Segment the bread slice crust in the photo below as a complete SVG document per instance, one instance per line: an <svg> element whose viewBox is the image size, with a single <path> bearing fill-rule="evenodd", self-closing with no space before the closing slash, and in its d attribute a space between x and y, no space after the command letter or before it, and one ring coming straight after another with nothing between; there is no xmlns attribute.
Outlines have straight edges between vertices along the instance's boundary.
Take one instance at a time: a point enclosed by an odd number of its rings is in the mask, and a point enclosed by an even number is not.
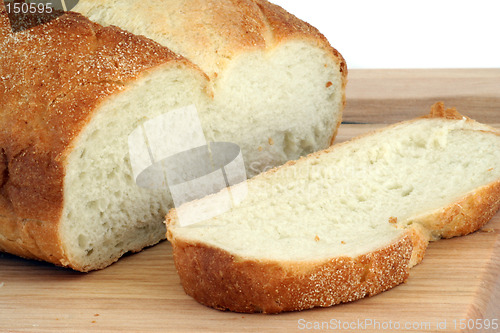
<svg viewBox="0 0 500 333"><path fill-rule="evenodd" d="M335 258L322 263L314 262L295 262L265 261L239 258L224 250L202 243L194 243L177 238L167 231L168 239L172 243L175 265L185 292L202 304L221 310L249 313L257 312L268 313L278 313L288 311L304 310L316 307L326 307L375 295L405 282L409 275L409 269L422 261L429 242L440 239L467 235L480 229L500 210L500 180L478 189L452 204L428 214L411 219L412 225L405 236L394 243L372 253L353 258ZM363 278L362 268L371 272ZM374 275L383 274L383 278Z"/></svg>
<svg viewBox="0 0 500 333"><path fill-rule="evenodd" d="M355 258L341 257L318 262L286 262L267 260L258 260L239 258L224 250L201 243L192 243L174 238L172 242L175 264L185 292L202 304L221 310L227 310L246 313L260 312L265 313L276 313L309 309L315 307L325 307L355 300L380 293L406 281L409 273L409 266L412 250L412 241L410 235L406 234L387 246Z"/></svg>

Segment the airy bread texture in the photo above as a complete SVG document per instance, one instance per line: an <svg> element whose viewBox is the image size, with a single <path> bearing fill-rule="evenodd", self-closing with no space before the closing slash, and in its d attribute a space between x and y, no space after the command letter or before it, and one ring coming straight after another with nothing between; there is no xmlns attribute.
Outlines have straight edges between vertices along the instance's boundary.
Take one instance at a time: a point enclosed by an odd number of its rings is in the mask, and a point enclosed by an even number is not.
<svg viewBox="0 0 500 333"><path fill-rule="evenodd" d="M114 25L138 35L144 35L188 59L201 68L209 77L210 93L213 97L204 124L212 130L207 133L208 141L223 141L237 143L242 149L249 177L288 161L327 147L332 143L341 120L345 99L344 92L347 70L345 62L342 57L315 28L265 0L154 0L145 2L138 0L81 0L74 10L105 26Z"/></svg>
<svg viewBox="0 0 500 333"><path fill-rule="evenodd" d="M429 240L463 235L475 231L490 219L500 206L500 135L491 128L464 117L452 110L444 110L443 104L437 104L429 117L401 123L301 159L255 177L247 182L248 196L239 206L214 218L191 226L181 227L176 218L176 210L171 210L167 217L167 236L173 245L175 262L185 291L201 303L219 309L241 312L260 312L273 313L331 305L373 295L405 281L411 267L421 261Z"/></svg>
<svg viewBox="0 0 500 333"><path fill-rule="evenodd" d="M204 28L203 16L184 18L184 11L168 11L182 4L189 13L189 1L155 1L154 13L165 18L149 26L151 12L127 9L127 19L113 24L132 22L155 31L179 19L189 19L198 34L217 35L218 44L209 48L193 41L184 39L185 30L172 31L170 36L190 47L190 53L208 61L198 65L152 40L112 26L104 27L79 14L70 12L46 24L18 33L11 32L4 4L0 4L0 250L28 258L43 260L82 271L104 268L129 251L138 251L165 238L163 218L172 205L170 194L163 191L138 188L132 175L127 136L145 121L178 108L192 105L196 106L207 141L225 141L237 143L241 147L249 176L299 156L328 146L336 133L344 104L344 91L347 73L343 59L315 29L267 2L227 2L219 11L220 3L207 0L191 4L212 9L211 16L219 25ZM233 10L241 16L257 15L261 30L236 25L235 16L225 16L225 10ZM133 5L144 9L154 2L120 1L121 5ZM225 59L223 69L210 70L223 63L221 59L210 61L218 54ZM229 59L228 52L233 48L234 57ZM224 30L215 31L222 21ZM113 10L104 10L112 17Z"/></svg>

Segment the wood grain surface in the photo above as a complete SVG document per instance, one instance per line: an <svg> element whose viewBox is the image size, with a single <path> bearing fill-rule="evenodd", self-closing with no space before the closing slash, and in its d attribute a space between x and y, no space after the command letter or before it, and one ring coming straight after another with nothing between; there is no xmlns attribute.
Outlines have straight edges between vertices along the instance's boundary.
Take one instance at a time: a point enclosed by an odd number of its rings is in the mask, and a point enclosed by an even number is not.
<svg viewBox="0 0 500 333"><path fill-rule="evenodd" d="M328 308L276 315L249 315L217 311L200 305L183 292L173 264L171 247L167 241L134 255L129 255L105 270L84 274L42 263L17 258L7 254L0 254L0 332L194 332L282 332L305 331L317 327L339 332L500 332L500 328L476 329L480 325L500 321L500 213L481 230L468 236L431 243L423 262L413 269L407 283L371 298ZM435 101L442 100L468 116L500 128L500 69L483 70L351 70L345 119L347 124L342 125L336 142L339 142L380 127L384 124L423 115ZM461 322L469 325L470 329L460 329Z"/></svg>
<svg viewBox="0 0 500 333"><path fill-rule="evenodd" d="M500 87L500 68L496 69L426 70L350 70L348 77L347 97L348 101L343 121L361 123L392 123L419 116L433 104L437 101L443 101L447 105L456 107L466 113L469 117L484 123L499 123Z"/></svg>

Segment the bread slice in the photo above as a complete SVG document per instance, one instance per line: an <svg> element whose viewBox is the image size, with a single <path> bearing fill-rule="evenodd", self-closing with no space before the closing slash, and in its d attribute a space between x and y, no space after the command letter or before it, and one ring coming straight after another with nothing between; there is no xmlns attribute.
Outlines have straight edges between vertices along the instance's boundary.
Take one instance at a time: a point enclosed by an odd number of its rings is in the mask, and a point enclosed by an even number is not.
<svg viewBox="0 0 500 333"><path fill-rule="evenodd" d="M220 9L216 2L206 0L206 6L211 6L216 21L225 23L218 35L219 43L226 43L225 51L234 47L235 58L224 62L227 68L216 75L204 66L205 71L189 60L152 40L113 26L104 27L79 14L70 12L46 24L18 33L11 31L4 4L0 1L0 250L24 257L43 260L82 271L104 268L129 251L138 251L163 239L166 231L163 219L172 204L172 196L164 191L138 188L130 164L128 136L146 121L182 107L195 105L207 140L234 142L241 146L248 175L256 174L266 167L281 164L287 160L328 146L336 133L344 103L344 89L347 73L343 59L315 29L280 10L264 13L255 4L239 15L258 15L261 29L247 35L225 12L230 4ZM161 30L185 14L169 10L187 1L170 1L168 6L157 4L154 14L169 18L151 25L150 15L140 10L126 10L127 21ZM202 59L214 57L221 49L195 45L194 41L186 40L186 45ZM213 35L215 27L206 27L194 16L188 19L196 28L196 34ZM150 8L143 2L136 2L139 8ZM240 7L232 3L232 10L239 13ZM132 5L133 2L121 1L118 5Z"/></svg>
<svg viewBox="0 0 500 333"><path fill-rule="evenodd" d="M175 208L167 216L167 237L172 242L175 264L185 291L201 303L222 310L274 313L328 306L374 295L402 283L407 279L410 268L421 260L429 240L464 235L481 228L500 207L500 134L493 129L462 116L452 109L445 110L442 104L436 104L429 116L397 124L292 162L255 177L246 183L248 195L240 205L214 218L189 226L180 227Z"/></svg>

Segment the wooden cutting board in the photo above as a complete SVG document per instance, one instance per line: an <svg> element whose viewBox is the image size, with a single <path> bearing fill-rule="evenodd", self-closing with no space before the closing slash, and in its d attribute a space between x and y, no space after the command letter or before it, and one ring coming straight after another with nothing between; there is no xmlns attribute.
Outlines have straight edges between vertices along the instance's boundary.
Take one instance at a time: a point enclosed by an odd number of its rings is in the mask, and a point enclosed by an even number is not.
<svg viewBox="0 0 500 333"><path fill-rule="evenodd" d="M491 327L484 332L499 332L500 308L500 213L484 229L471 235L430 244L425 260L412 270L407 283L374 297L328 308L276 315L252 315L221 312L204 307L185 295L181 287L173 265L171 246L166 242L137 254L129 255L105 270L84 274L42 263L20 259L7 254L0 254L0 331L15 332L93 331L140 332L154 331L179 332L299 331L318 327L335 331L366 332L412 331L417 332L447 332L474 331L479 325ZM336 140L339 142L389 123L425 114L435 101L442 100L473 118L500 128L500 69L478 70L351 70L345 121ZM465 325L472 329L460 329Z"/></svg>

